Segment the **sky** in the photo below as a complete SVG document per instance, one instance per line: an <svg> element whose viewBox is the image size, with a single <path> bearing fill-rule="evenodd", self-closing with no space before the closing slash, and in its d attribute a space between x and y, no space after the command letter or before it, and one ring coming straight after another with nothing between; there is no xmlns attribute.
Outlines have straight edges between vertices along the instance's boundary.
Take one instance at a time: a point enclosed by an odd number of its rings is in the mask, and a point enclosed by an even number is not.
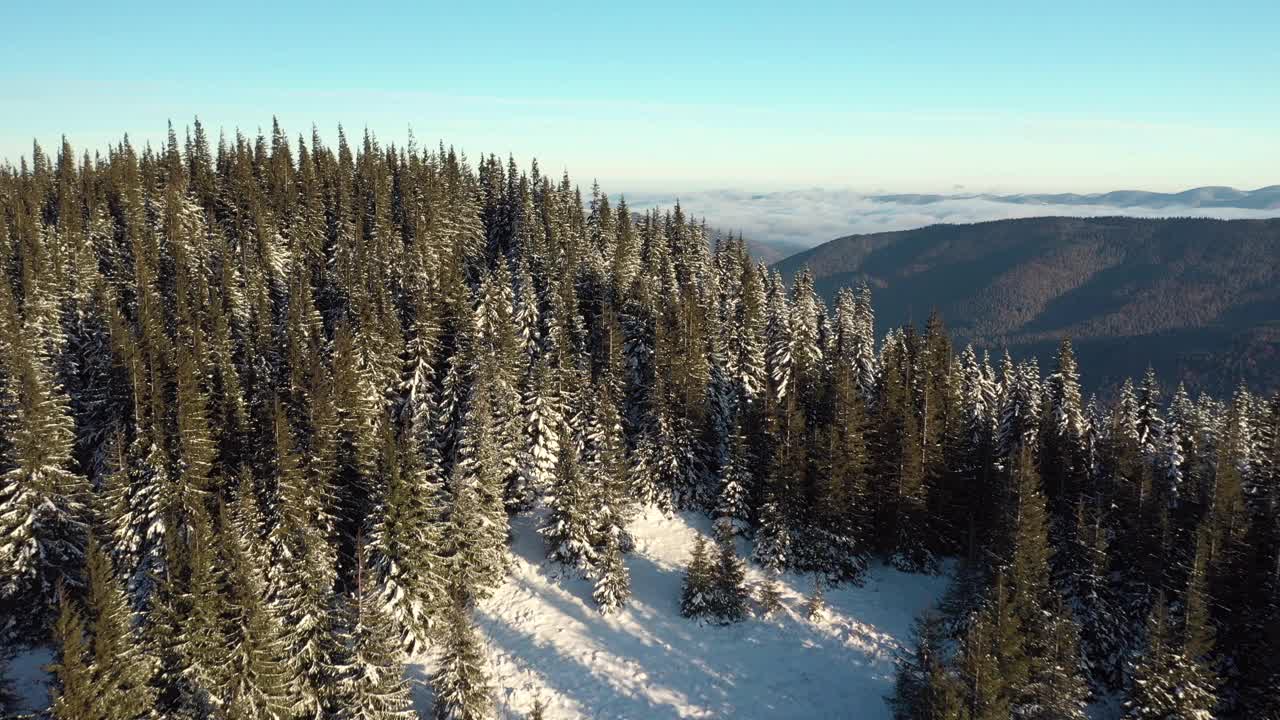
<svg viewBox="0 0 1280 720"><path fill-rule="evenodd" d="M207 127L254 134L276 115L287 132L309 134L313 122L331 140L341 122L350 134L368 128L384 141L402 143L411 129L420 144L442 141L467 151L538 159L544 170L568 169L582 183L596 177L609 192L793 191L810 188L873 192L1084 192L1131 188L1174 191L1204 184L1253 188L1280 182L1280 3L1269 0L1126 2L775 2L417 2L372 4L307 2L114 3L50 1L9 6L0 38L0 159L29 155L32 138L51 148L64 133L77 149L99 150L127 133L135 143L160 140L170 119L180 131L197 115Z"/></svg>

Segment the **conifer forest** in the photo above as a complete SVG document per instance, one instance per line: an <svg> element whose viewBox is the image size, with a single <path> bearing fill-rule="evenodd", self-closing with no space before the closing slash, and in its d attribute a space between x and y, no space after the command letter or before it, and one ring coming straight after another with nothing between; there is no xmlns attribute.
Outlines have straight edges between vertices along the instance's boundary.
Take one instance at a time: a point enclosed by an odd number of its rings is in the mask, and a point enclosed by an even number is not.
<svg viewBox="0 0 1280 720"><path fill-rule="evenodd" d="M701 514L715 529L684 552L681 590L664 599L691 636L726 632L785 613L781 577L804 577L802 622L820 622L833 595L883 569L948 579L945 595L917 618L884 696L838 710L837 717L864 718L873 703L898 720L1084 720L1105 700L1123 720L1280 720L1280 397L1243 385L1230 396L1193 395L1154 371L1093 394L1068 338L1042 359L953 343L940 311L922 326L876 327L875 288L860 284L823 297L806 269L789 278L753 259L742 236L717 234L680 207L634 212L623 197L493 155L469 158L451 147L336 135L214 134L196 121L156 146L36 147L0 175L0 666L37 647L50 652L48 707L18 709L15 687L0 687L0 709L53 720L275 720L556 717L542 706L510 715L498 702L477 609L505 583L513 564L513 522L532 517L545 561L588 583L594 612L610 617L637 600L634 519L646 512Z"/></svg>

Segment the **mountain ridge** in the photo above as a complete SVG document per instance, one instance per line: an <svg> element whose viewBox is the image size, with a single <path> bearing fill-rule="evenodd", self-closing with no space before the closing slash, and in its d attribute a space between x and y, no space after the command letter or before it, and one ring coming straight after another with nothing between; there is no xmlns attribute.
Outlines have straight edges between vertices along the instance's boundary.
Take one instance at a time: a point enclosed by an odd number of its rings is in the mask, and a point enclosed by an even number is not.
<svg viewBox="0 0 1280 720"><path fill-rule="evenodd" d="M936 307L959 340L997 351L1007 347L1014 355L1037 355L1047 361L1060 337L1072 336L1085 366L1098 373L1089 384L1102 390L1143 371L1148 364L1193 388L1222 392L1241 382L1263 390L1280 385L1280 219L1256 220L1037 217L952 225L936 224L917 229L841 237L773 264L789 280L803 267L810 267L818 291L830 302L838 288L868 282L876 297L879 329L924 321Z"/></svg>
<svg viewBox="0 0 1280 720"><path fill-rule="evenodd" d="M911 205L928 205L946 200L981 199L1014 204L1033 205L1099 205L1118 208L1133 207L1160 208L1172 207L1205 208L1280 209L1280 185L1270 185L1252 190L1241 190L1227 186L1202 186L1174 193L1166 193L1137 190L1119 190L1096 193L1028 193L1006 194L983 193L939 194L916 193L880 194L867 196L878 202L893 202Z"/></svg>

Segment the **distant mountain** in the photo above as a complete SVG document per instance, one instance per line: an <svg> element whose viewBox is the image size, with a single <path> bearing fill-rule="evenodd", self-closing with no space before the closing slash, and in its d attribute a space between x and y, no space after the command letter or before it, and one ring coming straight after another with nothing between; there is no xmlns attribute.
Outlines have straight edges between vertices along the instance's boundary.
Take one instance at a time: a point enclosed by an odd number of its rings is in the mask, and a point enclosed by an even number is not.
<svg viewBox="0 0 1280 720"><path fill-rule="evenodd" d="M944 195L932 194L893 194L871 195L871 199L881 202L914 205L928 205L946 200L969 199L981 199L1021 205L1089 205L1122 208L1140 207L1157 209L1166 208L1233 208L1266 210L1273 209L1280 210L1280 185L1273 185L1250 191L1218 186L1199 187L1177 193L1164 193L1130 190L1125 190L1091 194L1064 193L1060 194L1017 194L1011 195L977 194Z"/></svg>
<svg viewBox="0 0 1280 720"><path fill-rule="evenodd" d="M817 288L830 300L838 288L866 280L873 287L879 330L909 322L922 323L936 307L959 340L998 350L1006 345L1016 354L1037 354L1046 367L1061 336L1072 336L1090 387L1105 388L1152 365L1166 378L1178 377L1190 386L1223 393L1242 380L1259 389L1280 389L1280 220L1244 220L1044 217L957 225L935 225L914 230L842 237L783 260L775 265L788 279L807 265L815 275Z"/></svg>

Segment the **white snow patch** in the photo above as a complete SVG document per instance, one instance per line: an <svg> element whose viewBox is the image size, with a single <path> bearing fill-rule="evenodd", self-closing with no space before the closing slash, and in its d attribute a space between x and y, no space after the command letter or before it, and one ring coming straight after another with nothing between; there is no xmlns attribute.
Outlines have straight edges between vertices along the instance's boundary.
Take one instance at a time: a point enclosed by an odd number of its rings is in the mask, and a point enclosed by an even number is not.
<svg viewBox="0 0 1280 720"><path fill-rule="evenodd" d="M49 687L53 677L45 668L55 660L50 648L42 647L19 650L7 663L4 678L17 700L17 707L12 709L19 714L45 711L50 706Z"/></svg>
<svg viewBox="0 0 1280 720"><path fill-rule="evenodd" d="M594 607L590 582L565 574L557 564L546 561L534 514L513 519L513 571L493 597L479 604L475 618L488 643L491 677L501 718L523 718L539 697L545 704L547 718L737 718L746 720L854 717L872 720L891 717L884 699L892 690L895 652L907 641L913 618L939 598L948 583L944 576L911 575L878 565L870 570L862 587L843 586L826 592L828 610L817 623L804 620L802 606L813 579L793 574L781 577L784 610L769 620L754 618L729 626L704 625L679 616L678 603L683 571L695 535L711 536L711 521L695 512L668 516L650 509L629 526L637 546L626 558L634 595L623 610L605 617ZM434 663L425 657L410 668L420 680L428 677ZM430 690L424 687L416 702L421 713L431 709ZM758 567L748 566L747 577L753 589L764 577Z"/></svg>

